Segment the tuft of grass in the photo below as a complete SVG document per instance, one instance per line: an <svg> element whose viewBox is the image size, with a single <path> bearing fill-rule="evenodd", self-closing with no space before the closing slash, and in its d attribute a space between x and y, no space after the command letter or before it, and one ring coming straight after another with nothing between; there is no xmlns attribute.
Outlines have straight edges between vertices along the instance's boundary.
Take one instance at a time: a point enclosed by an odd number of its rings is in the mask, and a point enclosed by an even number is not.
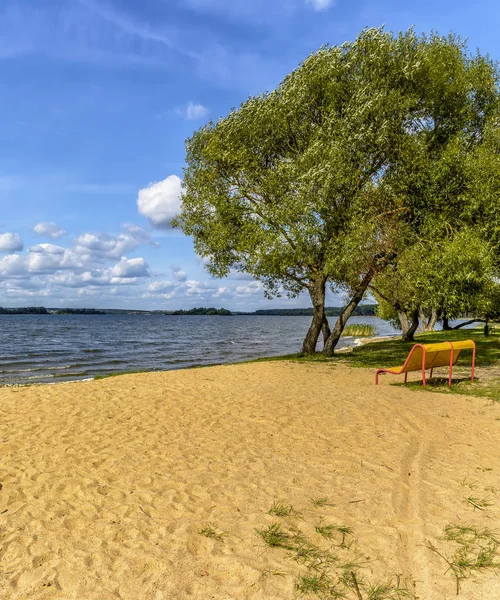
<svg viewBox="0 0 500 600"><path fill-rule="evenodd" d="M299 517L301 514L295 511L292 505L284 501L280 500L281 501L274 501L271 507L268 512L268 514L279 517L283 517L292 516Z"/></svg>
<svg viewBox="0 0 500 600"><path fill-rule="evenodd" d="M391 578L388 582L373 584L368 587L367 594L367 600L400 600L408 598L415 598L414 594L405 586L401 586L400 576L395 578Z"/></svg>
<svg viewBox="0 0 500 600"><path fill-rule="evenodd" d="M326 539L334 539L334 534L338 533L342 535L342 540L340 544L341 546L345 546L345 541L347 536L354 536L353 529L348 526L340 526L331 524L329 525L319 525L315 527L316 532Z"/></svg>
<svg viewBox="0 0 500 600"><path fill-rule="evenodd" d="M225 532L218 532L214 525L208 524L198 532L199 534L204 536L215 540L220 541L227 535Z"/></svg>
<svg viewBox="0 0 500 600"><path fill-rule="evenodd" d="M294 550L296 547L293 538L289 533L285 531L280 523L273 523L264 529L256 529L256 533L262 538L266 546L274 548L281 548L289 550Z"/></svg>
<svg viewBox="0 0 500 600"><path fill-rule="evenodd" d="M317 508L321 508L327 506L332 506L334 505L329 502L329 497L321 497L317 498L311 498L311 501L313 505Z"/></svg>
<svg viewBox="0 0 500 600"><path fill-rule="evenodd" d="M347 596L342 591L335 589L334 583L326 573L322 572L323 573L309 573L299 576L295 584L295 590L298 592L299 596L308 595L314 595L319 598L329 600L344 598Z"/></svg>
<svg viewBox="0 0 500 600"><path fill-rule="evenodd" d="M489 497L485 498L477 498L472 496L468 496L470 497L466 498L466 502L474 507L474 509L484 510L489 507L493 505L490 498Z"/></svg>
<svg viewBox="0 0 500 600"><path fill-rule="evenodd" d="M347 325L344 329L341 335L345 337L369 337L376 336L376 327L370 324L366 324L355 324Z"/></svg>

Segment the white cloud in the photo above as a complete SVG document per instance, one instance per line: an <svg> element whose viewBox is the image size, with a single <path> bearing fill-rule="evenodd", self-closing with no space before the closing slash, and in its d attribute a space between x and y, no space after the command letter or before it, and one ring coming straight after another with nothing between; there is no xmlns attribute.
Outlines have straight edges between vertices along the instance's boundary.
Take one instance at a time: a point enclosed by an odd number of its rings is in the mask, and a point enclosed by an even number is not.
<svg viewBox="0 0 500 600"><path fill-rule="evenodd" d="M160 245L159 243L154 241L151 236L149 232L137 225L129 223L124 223L123 227L137 242L141 243L148 244L154 247L159 247Z"/></svg>
<svg viewBox="0 0 500 600"><path fill-rule="evenodd" d="M135 250L139 245L140 242L134 237L129 234L120 234L117 236L113 236L103 233L95 233L87 232L77 237L75 241L75 250L81 254L89 254L104 258L120 258L124 253Z"/></svg>
<svg viewBox="0 0 500 600"><path fill-rule="evenodd" d="M122 257L119 263L116 264L111 270L111 274L113 278L124 278L149 277L149 264L142 258L137 258L129 259Z"/></svg>
<svg viewBox="0 0 500 600"><path fill-rule="evenodd" d="M155 294L162 294L172 292L175 286L174 283L168 280L158 280L153 282L147 286L146 291Z"/></svg>
<svg viewBox="0 0 500 600"><path fill-rule="evenodd" d="M168 229L172 220L180 211L181 203L181 179L175 175L171 175L162 181L151 184L145 188L139 190L137 202L139 213L148 218L150 222L154 227Z"/></svg>
<svg viewBox="0 0 500 600"><path fill-rule="evenodd" d="M63 229L57 226L56 222L48 221L45 221L38 223L33 227L33 231L38 235L48 237L52 239L56 239L66 235L67 232Z"/></svg>
<svg viewBox="0 0 500 600"><path fill-rule="evenodd" d="M180 268L178 267L171 267L174 280L178 282L182 282L186 281L187 277L186 272Z"/></svg>
<svg viewBox="0 0 500 600"><path fill-rule="evenodd" d="M0 252L12 252L21 251L23 248L23 243L19 234L7 232L0 234Z"/></svg>
<svg viewBox="0 0 500 600"><path fill-rule="evenodd" d="M236 286L235 291L237 296L247 296L256 294L263 295L264 288L262 283L257 281L253 281L247 285L243 286Z"/></svg>
<svg viewBox="0 0 500 600"><path fill-rule="evenodd" d="M328 9L334 5L335 1L336 0L306 0L306 3L312 5L314 10L320 12L320 11L324 11Z"/></svg>
<svg viewBox="0 0 500 600"><path fill-rule="evenodd" d="M190 101L188 104L182 107L177 107L174 111L176 115L181 117L187 120L198 120L207 117L209 113L209 109L201 104L196 104Z"/></svg>
<svg viewBox="0 0 500 600"><path fill-rule="evenodd" d="M19 255L15 254L11 254L3 257L0 260L0 275L4 277L20 276L26 274L26 267L25 258Z"/></svg>

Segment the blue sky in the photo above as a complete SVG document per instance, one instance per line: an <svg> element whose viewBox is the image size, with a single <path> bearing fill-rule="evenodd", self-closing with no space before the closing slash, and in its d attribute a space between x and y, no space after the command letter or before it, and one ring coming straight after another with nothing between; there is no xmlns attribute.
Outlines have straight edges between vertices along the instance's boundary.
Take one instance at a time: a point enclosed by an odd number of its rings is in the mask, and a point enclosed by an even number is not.
<svg viewBox="0 0 500 600"><path fill-rule="evenodd" d="M384 25L394 32L414 25L417 31L455 32L468 39L469 47L500 58L500 9L494 0L472 3L462 0L406 1L384 0L111 0L0 0L0 306L38 305L165 309L206 305L242 310L274 306L308 306L308 298L265 300L260 284L240 275L220 280L211 279L194 253L191 240L168 228L168 221L176 211L184 156L184 140L205 121L225 115L250 95L272 88L313 50L326 43L337 44L353 39L363 27ZM338 303L338 297L330 296L328 303Z"/></svg>

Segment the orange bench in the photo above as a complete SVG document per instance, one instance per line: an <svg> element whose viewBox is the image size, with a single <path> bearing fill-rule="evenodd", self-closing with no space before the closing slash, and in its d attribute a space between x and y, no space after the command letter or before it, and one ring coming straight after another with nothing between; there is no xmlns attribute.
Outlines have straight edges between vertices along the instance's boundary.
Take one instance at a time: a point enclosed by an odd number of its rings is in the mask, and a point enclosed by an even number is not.
<svg viewBox="0 0 500 600"><path fill-rule="evenodd" d="M423 386L426 386L426 370L430 369L430 378L434 368L445 366L449 366L449 370L448 385L451 386L452 378L452 370L463 350L472 349L472 363L471 380L474 380L476 345L473 340L464 340L466 341L449 342L445 342L433 344L415 344L412 348L402 367L396 367L385 369L378 369L376 372L376 384L378 384L379 373L401 374L405 374L404 382L407 383L407 376L408 372L421 370Z"/></svg>

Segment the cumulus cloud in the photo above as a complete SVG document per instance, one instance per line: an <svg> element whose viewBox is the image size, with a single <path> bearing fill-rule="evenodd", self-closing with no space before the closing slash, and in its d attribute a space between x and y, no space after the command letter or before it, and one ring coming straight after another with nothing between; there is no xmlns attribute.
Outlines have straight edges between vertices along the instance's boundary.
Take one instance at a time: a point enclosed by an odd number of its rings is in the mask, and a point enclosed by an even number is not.
<svg viewBox="0 0 500 600"><path fill-rule="evenodd" d="M122 257L120 261L111 270L111 274L113 278L126 278L149 277L149 264L142 258L135 258L129 259Z"/></svg>
<svg viewBox="0 0 500 600"><path fill-rule="evenodd" d="M149 232L137 225L128 223L124 223L123 227L128 233L132 237L139 243L149 244L154 247L158 247L161 245L159 243L153 240Z"/></svg>
<svg viewBox="0 0 500 600"><path fill-rule="evenodd" d="M174 280L178 282L182 282L186 281L187 277L187 275L185 271L178 267L173 266L172 268L171 266L172 273Z"/></svg>
<svg viewBox="0 0 500 600"><path fill-rule="evenodd" d="M11 252L22 251L23 247L23 243L21 237L16 233L5 232L0 234L0 252Z"/></svg>
<svg viewBox="0 0 500 600"><path fill-rule="evenodd" d="M170 227L172 219L180 212L181 202L181 179L175 175L171 175L162 181L153 183L139 191L137 202L139 213L147 218L154 227L166 229Z"/></svg>
<svg viewBox="0 0 500 600"><path fill-rule="evenodd" d="M210 112L208 108L200 104L189 102L188 104L182 107L177 107L174 111L176 115L181 117L187 120L198 120L207 117Z"/></svg>
<svg viewBox="0 0 500 600"><path fill-rule="evenodd" d="M0 276L5 277L13 277L20 276L26 274L26 263L25 258L17 254L12 254L0 258Z"/></svg>
<svg viewBox="0 0 500 600"><path fill-rule="evenodd" d="M306 0L306 3L312 5L313 9L318 12L326 10L333 6L335 2L335 0Z"/></svg>
<svg viewBox="0 0 500 600"><path fill-rule="evenodd" d="M81 254L88 254L102 258L119 258L128 252L133 251L142 243L146 243L155 245L146 231L139 227L134 232L134 226L129 226L129 232L115 236L104 233L87 232L82 234L75 239L75 250Z"/></svg>
<svg viewBox="0 0 500 600"><path fill-rule="evenodd" d="M52 239L56 239L61 237L67 234L65 230L59 227L55 222L49 221L44 221L36 224L33 228L33 230L37 235L47 237Z"/></svg>
<svg viewBox="0 0 500 600"><path fill-rule="evenodd" d="M235 291L236 295L241 296L247 296L257 294L262 295L264 289L262 283L257 281L253 281L247 285L243 286L236 286Z"/></svg>
<svg viewBox="0 0 500 600"><path fill-rule="evenodd" d="M171 292L175 287L174 283L168 280L158 280L151 283L147 286L146 291L155 294L162 294Z"/></svg>

